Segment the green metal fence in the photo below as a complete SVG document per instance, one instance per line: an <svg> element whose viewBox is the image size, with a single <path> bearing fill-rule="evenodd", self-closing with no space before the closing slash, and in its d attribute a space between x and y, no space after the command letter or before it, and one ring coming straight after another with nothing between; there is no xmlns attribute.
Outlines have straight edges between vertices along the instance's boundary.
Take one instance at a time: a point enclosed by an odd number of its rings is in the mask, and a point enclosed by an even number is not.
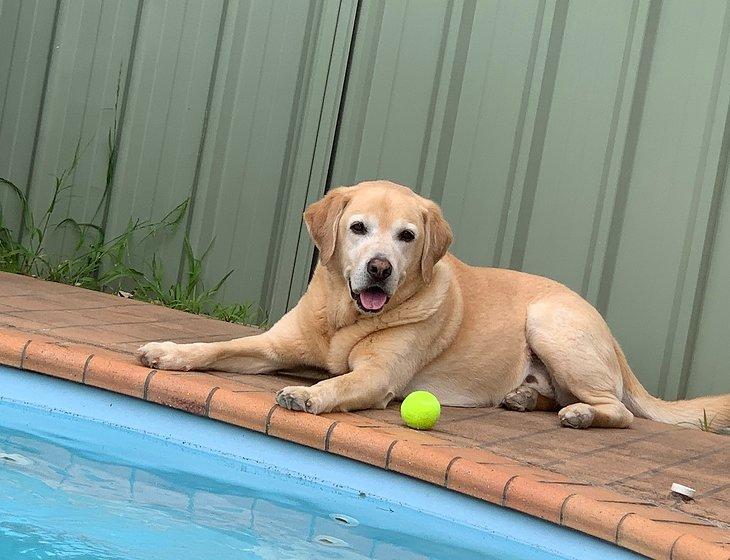
<svg viewBox="0 0 730 560"><path fill-rule="evenodd" d="M88 198L71 198L68 210L81 215L92 211L104 184L106 129L112 124L118 73L122 70L118 163L106 230L119 231L131 216L158 218L186 197L192 198L189 219L179 233L157 248L169 275L179 274L184 234L199 251L215 240L206 266L211 279L236 269L223 295L226 300L257 300L276 318L293 304L306 286L313 253L300 219L303 208L333 184L348 184L371 177L400 181L441 202L456 231L455 254L473 263L513 267L557 278L583 294L605 314L639 376L651 391L669 398L730 391L730 335L726 325L730 309L730 202L727 198L730 88L730 6L726 0L385 0L187 0L0 0L0 173L25 186L33 206L41 209L49 196L50 176L69 161L78 136L91 142L74 180L93 187ZM12 215L11 200L0 194L4 215Z"/></svg>

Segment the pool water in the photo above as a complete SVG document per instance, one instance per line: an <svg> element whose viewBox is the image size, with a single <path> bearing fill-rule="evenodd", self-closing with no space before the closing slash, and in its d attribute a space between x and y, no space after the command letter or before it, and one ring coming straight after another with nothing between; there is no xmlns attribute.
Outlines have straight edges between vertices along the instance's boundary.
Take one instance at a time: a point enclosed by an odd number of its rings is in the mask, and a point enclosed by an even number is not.
<svg viewBox="0 0 730 560"><path fill-rule="evenodd" d="M0 490L0 558L7 560L17 558L129 559L232 558L344 558L395 557L406 551L430 558L471 558L475 552L362 523L346 525L349 516L337 516L340 510L330 511L301 498L288 499L275 491L282 482L279 477L241 468L242 485L237 485L177 470L174 466L132 467L122 453L117 456L93 452L63 438L50 438L6 428L0 430L0 460L4 460ZM429 524L435 521L426 517L421 522ZM4 406L3 414L12 413Z"/></svg>
<svg viewBox="0 0 730 560"><path fill-rule="evenodd" d="M427 484L237 428L86 387L0 368L0 560L61 558L77 560L294 559L319 558L358 559L471 559L636 558L630 553L594 539Z"/></svg>

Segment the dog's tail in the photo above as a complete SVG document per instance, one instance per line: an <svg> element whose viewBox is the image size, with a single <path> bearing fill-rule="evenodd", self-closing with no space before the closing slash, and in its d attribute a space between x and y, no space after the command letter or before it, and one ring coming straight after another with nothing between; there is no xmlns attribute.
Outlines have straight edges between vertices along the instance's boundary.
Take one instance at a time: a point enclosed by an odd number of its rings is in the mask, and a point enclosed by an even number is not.
<svg viewBox="0 0 730 560"><path fill-rule="evenodd" d="M675 424L710 431L724 431L730 429L730 394L711 396L671 402L661 400L651 395L641 384L631 369L619 344L614 339L614 346L620 365L624 387L623 404L636 416L670 424Z"/></svg>

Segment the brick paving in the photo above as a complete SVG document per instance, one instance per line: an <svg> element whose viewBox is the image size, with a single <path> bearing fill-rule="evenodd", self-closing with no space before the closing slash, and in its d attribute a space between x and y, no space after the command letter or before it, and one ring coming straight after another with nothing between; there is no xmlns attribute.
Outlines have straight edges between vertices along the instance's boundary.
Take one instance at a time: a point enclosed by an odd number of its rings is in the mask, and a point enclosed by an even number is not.
<svg viewBox="0 0 730 560"><path fill-rule="evenodd" d="M497 409L464 409L444 407L439 425L427 434L402 427L396 403L386 409L315 416L285 410L275 405L274 394L280 388L303 380L290 374L266 375L241 375L218 372L170 372L151 370L136 363L133 353L141 343L152 341L215 341L255 334L257 330L115 296L0 272L0 363L100 387L251 429L406 474L595 535L655 558L730 558L730 437L637 419L629 430L570 430L559 427L555 413L520 413ZM697 489L696 500L686 503L670 496L669 487L675 481Z"/></svg>

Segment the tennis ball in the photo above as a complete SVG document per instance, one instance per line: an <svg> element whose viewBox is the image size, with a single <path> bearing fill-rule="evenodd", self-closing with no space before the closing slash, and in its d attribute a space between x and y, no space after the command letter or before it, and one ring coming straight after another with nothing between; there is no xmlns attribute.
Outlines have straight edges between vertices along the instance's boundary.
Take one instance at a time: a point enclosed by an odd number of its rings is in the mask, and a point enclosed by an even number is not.
<svg viewBox="0 0 730 560"><path fill-rule="evenodd" d="M428 430L434 427L440 417L441 407L437 398L431 393L427 391L416 391L411 393L403 400L400 410L402 419L408 427L420 430Z"/></svg>

